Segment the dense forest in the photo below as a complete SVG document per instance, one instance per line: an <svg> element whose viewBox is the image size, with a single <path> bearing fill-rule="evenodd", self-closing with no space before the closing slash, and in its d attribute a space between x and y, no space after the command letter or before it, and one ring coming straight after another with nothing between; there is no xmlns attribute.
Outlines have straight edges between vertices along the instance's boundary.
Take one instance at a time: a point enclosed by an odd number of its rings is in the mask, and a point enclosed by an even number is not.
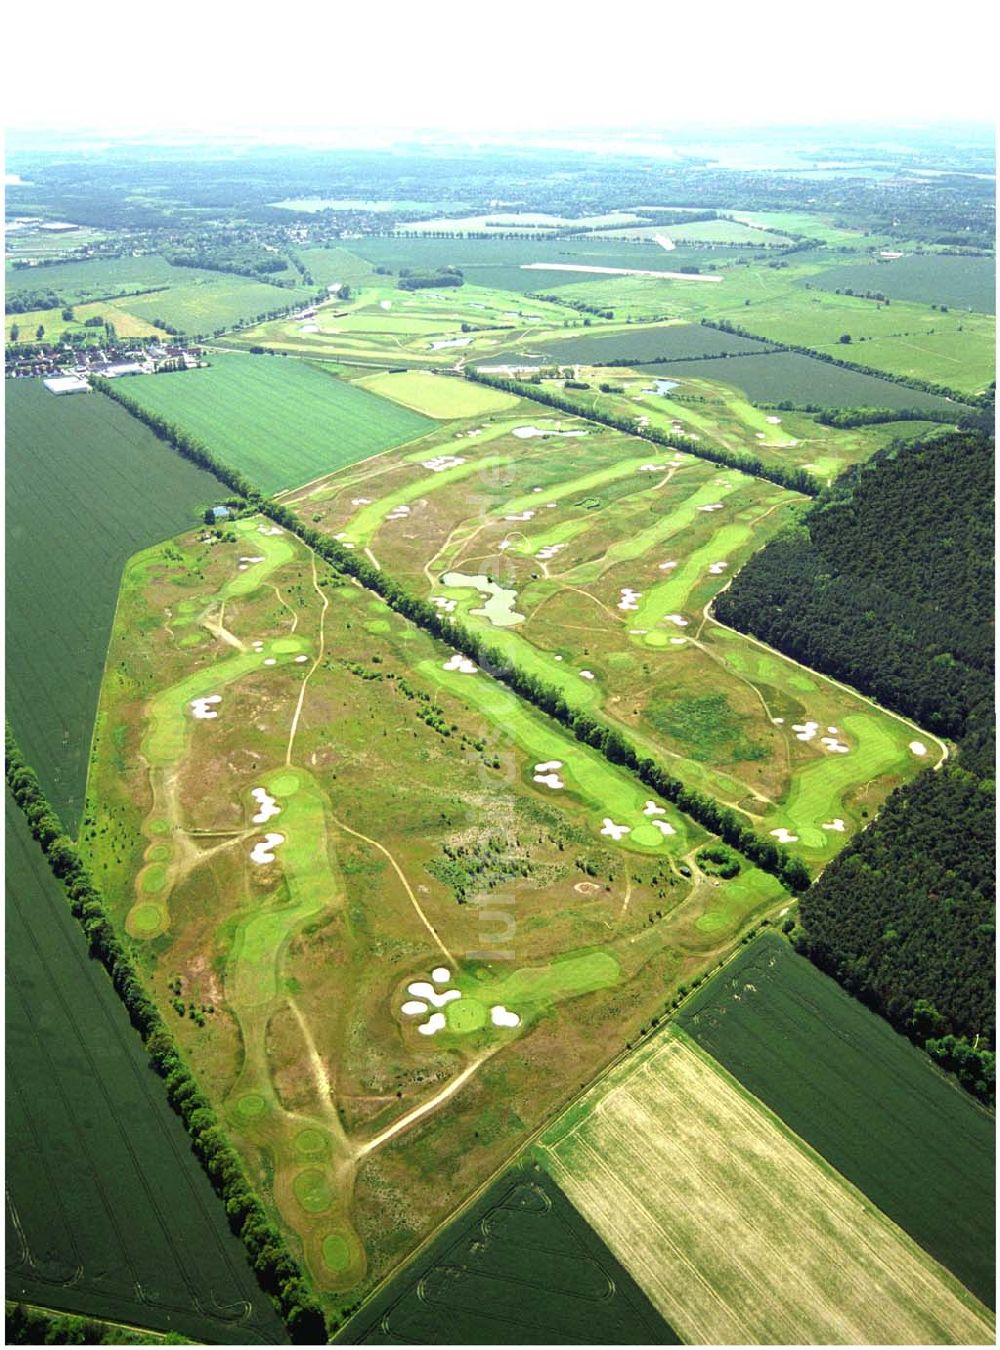
<svg viewBox="0 0 1000 1350"><path fill-rule="evenodd" d="M908 1035L982 1100L994 1100L995 786L993 691L993 442L987 435L958 433L908 447L892 446L844 474L813 506L800 524L778 536L750 561L715 605L719 620L756 635L797 659L855 685L935 731L958 739L958 762L894 792L876 820L839 855L801 900L799 948Z"/></svg>

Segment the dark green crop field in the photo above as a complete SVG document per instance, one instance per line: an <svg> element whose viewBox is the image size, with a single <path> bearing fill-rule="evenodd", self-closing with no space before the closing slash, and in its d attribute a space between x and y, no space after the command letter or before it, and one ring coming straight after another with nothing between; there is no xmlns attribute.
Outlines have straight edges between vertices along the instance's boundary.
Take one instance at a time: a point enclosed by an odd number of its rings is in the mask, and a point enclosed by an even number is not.
<svg viewBox="0 0 1000 1350"><path fill-rule="evenodd" d="M446 1227L420 1256L401 1271L339 1335L338 1344L678 1344L678 1337L546 1172L529 1162L499 1178L461 1219Z"/></svg>
<svg viewBox="0 0 1000 1350"><path fill-rule="evenodd" d="M149 1067L140 1041L102 966L88 957L84 938L19 809L6 795L6 1075L7 1297L76 1313L125 1321L203 1341L234 1343L275 1343L286 1339L283 1328L246 1263L244 1247L228 1228L224 1208L192 1153L183 1126L168 1104L162 1082Z"/></svg>
<svg viewBox="0 0 1000 1350"><path fill-rule="evenodd" d="M770 351L768 344L719 331L699 324L684 324L664 327L635 327L610 335L595 333L591 336L568 338L537 345L533 350L541 350L554 362L590 363L615 361L627 366L662 359L726 356Z"/></svg>
<svg viewBox="0 0 1000 1350"><path fill-rule="evenodd" d="M297 486L434 430L436 423L407 408L352 385L299 360L214 353L210 368L174 374L133 377L126 391L147 409L173 422L207 445L216 455L271 493Z"/></svg>
<svg viewBox="0 0 1000 1350"><path fill-rule="evenodd" d="M136 551L174 534L192 522L197 510L227 494L214 478L179 457L113 401L96 394L53 397L36 380L7 381L6 622L7 715L50 800L69 830L75 834L83 804L89 748L105 656L124 562Z"/></svg>
<svg viewBox="0 0 1000 1350"><path fill-rule="evenodd" d="M921 302L993 314L996 307L996 278L995 259L991 257L959 256L936 254L910 254L890 261L857 263L834 267L808 278L812 287L824 290L851 289L858 293L869 291L880 292L893 300Z"/></svg>
<svg viewBox="0 0 1000 1350"><path fill-rule="evenodd" d="M954 410L956 405L938 396L886 380L847 369L794 352L777 351L764 355L742 356L639 367L652 375L683 381L686 377L721 381L741 389L751 401L763 403L791 402L832 408L849 407L876 407Z"/></svg>
<svg viewBox="0 0 1000 1350"><path fill-rule="evenodd" d="M704 1048L983 1301L994 1305L994 1119L933 1068L926 1057L775 935L768 935L747 947L724 971L700 990L679 1015L680 1025Z"/></svg>

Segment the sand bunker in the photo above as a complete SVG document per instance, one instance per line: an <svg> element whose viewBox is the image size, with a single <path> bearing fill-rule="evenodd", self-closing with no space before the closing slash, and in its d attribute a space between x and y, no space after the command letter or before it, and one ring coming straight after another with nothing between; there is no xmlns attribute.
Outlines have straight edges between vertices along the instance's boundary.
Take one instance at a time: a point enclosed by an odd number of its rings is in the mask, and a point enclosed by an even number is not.
<svg viewBox="0 0 1000 1350"><path fill-rule="evenodd" d="M295 663L304 663L308 661L308 656L304 654L301 654L294 657Z"/></svg>
<svg viewBox="0 0 1000 1350"><path fill-rule="evenodd" d="M519 1025L521 1019L516 1013L509 1011L502 1005L498 1005L491 1008L490 1012L493 1025L503 1027L515 1027Z"/></svg>
<svg viewBox="0 0 1000 1350"><path fill-rule="evenodd" d="M637 611L639 607L638 602L643 594L628 587L622 587L620 594L620 599L617 606L620 610L627 611Z"/></svg>
<svg viewBox="0 0 1000 1350"><path fill-rule="evenodd" d="M200 720L217 718L218 713L210 706L221 703L221 695L216 694L192 700L190 704L193 716Z"/></svg>
<svg viewBox="0 0 1000 1350"><path fill-rule="evenodd" d="M383 300L378 303L380 303L380 307L384 310L388 310L392 308L392 300Z"/></svg>
<svg viewBox="0 0 1000 1350"><path fill-rule="evenodd" d="M442 610L447 613L453 612L457 605L457 600L441 596L432 597L432 602L437 608Z"/></svg>
<svg viewBox="0 0 1000 1350"><path fill-rule="evenodd" d="M391 512L386 515L385 520L390 521L404 518L410 515L411 507L406 504L400 504L394 508Z"/></svg>
<svg viewBox="0 0 1000 1350"><path fill-rule="evenodd" d="M536 558L543 561L547 561L554 557L567 546L561 543L543 547L535 554Z"/></svg>
<svg viewBox="0 0 1000 1350"><path fill-rule="evenodd" d="M565 788L565 784L562 778L556 773L535 773L533 777L533 781L546 786L554 790L560 790Z"/></svg>
<svg viewBox="0 0 1000 1350"><path fill-rule="evenodd" d="M266 864L274 861L274 849L285 841L285 837L282 833L268 832L264 839L255 844L249 856L251 861L256 864Z"/></svg>
<svg viewBox="0 0 1000 1350"><path fill-rule="evenodd" d="M427 1013L429 1009L427 1004L418 1000L409 1000L403 1003L401 1010L405 1015L412 1016Z"/></svg>
<svg viewBox="0 0 1000 1350"><path fill-rule="evenodd" d="M790 844L798 841L798 837L790 832L785 827L781 827L770 832L770 834L778 839L781 844Z"/></svg>
<svg viewBox="0 0 1000 1350"><path fill-rule="evenodd" d="M535 516L536 512L532 510L526 510L519 513L509 514L504 517L504 520L509 522L524 521L530 520Z"/></svg>
<svg viewBox="0 0 1000 1350"><path fill-rule="evenodd" d="M275 526L266 527L268 526L263 526L258 527L258 533L268 536L279 536L283 534L283 530L279 527Z"/></svg>
<svg viewBox="0 0 1000 1350"><path fill-rule="evenodd" d="M686 645L686 639L682 637L671 637L669 641L671 645Z"/></svg>
<svg viewBox="0 0 1000 1350"><path fill-rule="evenodd" d="M521 439L550 436L583 437L589 433L584 430L572 430L544 429L533 426L524 426L513 429L512 434Z"/></svg>
<svg viewBox="0 0 1000 1350"><path fill-rule="evenodd" d="M351 504L356 507L371 504L372 500L366 497L359 497L351 500Z"/></svg>
<svg viewBox="0 0 1000 1350"><path fill-rule="evenodd" d="M434 1012L430 1017L426 1023L422 1024L418 1027L418 1032L423 1035L432 1035L441 1029L446 1025L446 1018L444 1014L439 1012Z"/></svg>
<svg viewBox="0 0 1000 1350"><path fill-rule="evenodd" d="M657 829L666 837L672 836L676 834L676 830L672 825L665 821L659 820L652 820L653 827Z"/></svg>
<svg viewBox="0 0 1000 1350"><path fill-rule="evenodd" d="M276 665L276 658L271 657L265 659L263 663L266 666L272 666Z"/></svg>
<svg viewBox="0 0 1000 1350"><path fill-rule="evenodd" d="M415 981L407 986L407 992L417 998L426 1000L432 1005L437 1008L443 1007L449 1003L462 997L461 992L457 989L451 989L441 992L436 991L431 983L424 981Z"/></svg>
<svg viewBox="0 0 1000 1350"><path fill-rule="evenodd" d="M667 810L653 800L647 800L644 805L643 814L651 817L665 815Z"/></svg>
<svg viewBox="0 0 1000 1350"><path fill-rule="evenodd" d="M313 322L308 322L300 325L299 331L305 333L313 333L320 332L319 325Z"/></svg>
<svg viewBox="0 0 1000 1350"><path fill-rule="evenodd" d="M256 824L263 824L281 812L281 808L277 806L275 799L262 787L252 789L251 795L259 806L259 810L252 816L252 822Z"/></svg>
<svg viewBox="0 0 1000 1350"><path fill-rule="evenodd" d="M658 565L659 569L665 571L674 569L678 566L678 562L675 560L669 560Z"/></svg>
<svg viewBox="0 0 1000 1350"><path fill-rule="evenodd" d="M470 345L472 339L468 337L443 340L438 340L430 343L430 350L434 351L449 348L461 348Z"/></svg>
<svg viewBox="0 0 1000 1350"><path fill-rule="evenodd" d="M438 984L447 983L451 977L449 969L444 967L439 967L432 969L431 977L434 982Z"/></svg>
<svg viewBox="0 0 1000 1350"><path fill-rule="evenodd" d="M631 827L614 823L610 818L604 817L601 831L601 835L610 837L617 842L625 835L631 832Z"/></svg>
<svg viewBox="0 0 1000 1350"><path fill-rule="evenodd" d="M594 673L586 669L578 671L581 678L589 680L593 680L595 677Z"/></svg>
<svg viewBox="0 0 1000 1350"><path fill-rule="evenodd" d="M721 575L728 565L728 561L719 561L709 566L709 573L713 575Z"/></svg>
<svg viewBox="0 0 1000 1350"><path fill-rule="evenodd" d="M689 622L683 615L677 613L673 613L664 616L665 619L680 627L688 626Z"/></svg>
<svg viewBox="0 0 1000 1350"><path fill-rule="evenodd" d="M845 820L836 817L833 821L822 824L821 828L825 830L840 832L844 832L846 828Z"/></svg>
<svg viewBox="0 0 1000 1350"><path fill-rule="evenodd" d="M558 760L551 760L538 763L534 765L534 771L543 773L557 770L563 767L563 762Z"/></svg>
<svg viewBox="0 0 1000 1350"><path fill-rule="evenodd" d="M835 736L839 735L838 728L834 725L829 725L827 728L827 732L831 735Z"/></svg>
<svg viewBox="0 0 1000 1350"><path fill-rule="evenodd" d="M783 725L785 721L785 717L775 717L771 719L774 725Z"/></svg>
<svg viewBox="0 0 1000 1350"><path fill-rule="evenodd" d="M925 756L927 753L927 748L921 741L911 741L909 744L909 748L913 754L919 757Z"/></svg>
<svg viewBox="0 0 1000 1350"><path fill-rule="evenodd" d="M265 561L264 555L252 555L248 556L240 556L240 562L244 564L253 564Z"/></svg>
<svg viewBox="0 0 1000 1350"><path fill-rule="evenodd" d="M833 737L826 736L821 738L821 743L830 751L836 753L848 753L850 747Z"/></svg>
<svg viewBox="0 0 1000 1350"><path fill-rule="evenodd" d="M253 651L258 653L262 651L264 647L263 641L259 640L253 640L252 647Z"/></svg>
<svg viewBox="0 0 1000 1350"><path fill-rule="evenodd" d="M667 468L667 464L658 464L648 463L640 466L638 472L659 472L663 471Z"/></svg>
<svg viewBox="0 0 1000 1350"><path fill-rule="evenodd" d="M697 509L702 512L712 512L723 508L723 503L717 503L713 504L709 504L700 506Z"/></svg>
<svg viewBox="0 0 1000 1350"><path fill-rule="evenodd" d="M803 742L808 742L814 739L819 725L814 721L808 721L802 724L792 724L792 729L796 734L796 738Z"/></svg>
<svg viewBox="0 0 1000 1350"><path fill-rule="evenodd" d="M779 417L770 415L766 417L766 421L770 424L775 425L780 425L782 419Z"/></svg>
<svg viewBox="0 0 1000 1350"><path fill-rule="evenodd" d="M478 668L472 661L465 657L460 653L454 653L448 662L444 663L442 668L447 671L455 671L465 674L475 674Z"/></svg>
<svg viewBox="0 0 1000 1350"><path fill-rule="evenodd" d="M460 466L466 462L465 458L459 456L443 455L431 458L430 460L422 462L421 466L434 472L442 472L448 469Z"/></svg>

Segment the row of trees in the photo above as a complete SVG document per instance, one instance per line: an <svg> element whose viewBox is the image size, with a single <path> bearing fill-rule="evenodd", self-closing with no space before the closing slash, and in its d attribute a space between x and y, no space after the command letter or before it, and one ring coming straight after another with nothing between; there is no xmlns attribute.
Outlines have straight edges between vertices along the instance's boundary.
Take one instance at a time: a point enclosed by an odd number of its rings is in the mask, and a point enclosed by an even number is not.
<svg viewBox="0 0 1000 1350"><path fill-rule="evenodd" d="M14 1301L5 1305L5 1345L73 1344L78 1345L164 1345L164 1338L159 1335L147 1334L135 1328L94 1318L58 1312ZM194 1344L186 1338L171 1332L170 1344Z"/></svg>
<svg viewBox="0 0 1000 1350"><path fill-rule="evenodd" d="M506 653L490 645L489 637L467 628L426 601L416 597L372 562L304 523L286 505L271 500L239 472L220 461L206 447L163 418L142 408L117 383L94 379L93 387L113 398L187 458L211 472L245 500L248 510L261 511L290 531L339 572L352 576L383 599L397 612L476 662L481 669L567 728L580 741L597 750L613 764L630 769L650 791L663 797L762 869L775 875L790 891L801 892L811 880L804 864L769 837L758 835L740 813L688 787L651 758L641 756L623 733L580 709L572 707L558 688L519 668Z"/></svg>
<svg viewBox="0 0 1000 1350"><path fill-rule="evenodd" d="M826 352L802 345L781 342L773 338L755 334L727 320L715 320L703 318L699 321L704 326L734 335L769 343L775 350L797 353L807 357L900 385L919 390L938 397L947 398L961 405L976 406L982 401L983 396L971 395L940 384L913 376L907 376L843 359ZM844 335L840 340L850 343L850 336Z"/></svg>
<svg viewBox="0 0 1000 1350"><path fill-rule="evenodd" d="M5 737L6 781L52 871L62 884L71 910L86 935L91 954L104 965L132 1023L141 1036L152 1065L164 1080L168 1098L190 1134L194 1151L224 1203L231 1227L240 1237L262 1288L268 1293L295 1342L313 1344L326 1342L325 1319L279 1229L271 1221L251 1186L241 1162L208 1098L202 1093L173 1036L144 987L130 955L114 929L100 893L40 785L8 726Z"/></svg>
<svg viewBox="0 0 1000 1350"><path fill-rule="evenodd" d="M709 461L729 467L809 496L817 496L821 486L805 469L766 464L756 455L730 450L647 426L638 428L637 419L588 409L581 409L579 404L561 394L511 378L487 374L472 367L465 367L464 374L467 379L523 397L567 413L572 414L670 449L678 449Z"/></svg>

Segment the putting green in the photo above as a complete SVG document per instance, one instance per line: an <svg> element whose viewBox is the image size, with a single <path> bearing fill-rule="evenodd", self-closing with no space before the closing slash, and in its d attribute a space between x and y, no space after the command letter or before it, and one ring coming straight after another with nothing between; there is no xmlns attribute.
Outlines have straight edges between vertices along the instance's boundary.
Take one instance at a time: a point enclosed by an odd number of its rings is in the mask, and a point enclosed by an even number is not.
<svg viewBox="0 0 1000 1350"><path fill-rule="evenodd" d="M268 779L267 790L271 795L286 797L293 795L299 788L301 780L299 774L293 771L286 770L275 774Z"/></svg>
<svg viewBox="0 0 1000 1350"><path fill-rule="evenodd" d="M295 636L284 636L273 640L267 644L270 653L276 655L302 652L307 645L302 639Z"/></svg>
<svg viewBox="0 0 1000 1350"><path fill-rule="evenodd" d="M145 829L146 832L153 835L161 835L168 834L171 829L169 821L158 817L157 819L147 822Z"/></svg>
<svg viewBox="0 0 1000 1350"><path fill-rule="evenodd" d="M143 893L155 895L162 891L167 884L168 874L166 866L160 862L156 862L143 868L138 877L138 887Z"/></svg>
<svg viewBox="0 0 1000 1350"><path fill-rule="evenodd" d="M322 1242L322 1253L323 1261L329 1270L335 1273L341 1273L350 1267L352 1260L352 1252L351 1245L345 1237L338 1233L332 1233L325 1236Z"/></svg>
<svg viewBox="0 0 1000 1350"><path fill-rule="evenodd" d="M391 633L392 629L392 624L386 619L377 618L366 621L364 625L366 631L375 634L384 634Z"/></svg>
<svg viewBox="0 0 1000 1350"><path fill-rule="evenodd" d="M158 935L165 927L166 911L161 907L151 903L141 903L132 907L127 917L126 927L133 936L144 938L149 938Z"/></svg>
<svg viewBox="0 0 1000 1350"><path fill-rule="evenodd" d="M171 850L168 844L158 844L148 848L146 857L149 862L157 862L164 863L169 861L171 854Z"/></svg>
<svg viewBox="0 0 1000 1350"><path fill-rule="evenodd" d="M322 1131L312 1128L306 1128L297 1133L294 1140L294 1147L299 1156L305 1159L326 1158L330 1155L330 1141Z"/></svg>
<svg viewBox="0 0 1000 1350"><path fill-rule="evenodd" d="M262 1116L267 1111L267 1103L264 1097L255 1093L248 1093L239 1098L230 1108L231 1113L239 1122L247 1123Z"/></svg>
<svg viewBox="0 0 1000 1350"><path fill-rule="evenodd" d="M485 1005L476 998L465 997L447 1005L446 1014L448 1029L453 1032L463 1034L478 1030L487 1024L487 1011Z"/></svg>
<svg viewBox="0 0 1000 1350"><path fill-rule="evenodd" d="M178 642L178 646L185 649L197 646L204 640L204 636L200 631L196 631L184 635Z"/></svg>
<svg viewBox="0 0 1000 1350"><path fill-rule="evenodd" d="M293 1190L299 1204L309 1213L318 1213L328 1209L334 1202L334 1195L326 1175L323 1171L317 1168L311 1168L299 1172L293 1179Z"/></svg>

